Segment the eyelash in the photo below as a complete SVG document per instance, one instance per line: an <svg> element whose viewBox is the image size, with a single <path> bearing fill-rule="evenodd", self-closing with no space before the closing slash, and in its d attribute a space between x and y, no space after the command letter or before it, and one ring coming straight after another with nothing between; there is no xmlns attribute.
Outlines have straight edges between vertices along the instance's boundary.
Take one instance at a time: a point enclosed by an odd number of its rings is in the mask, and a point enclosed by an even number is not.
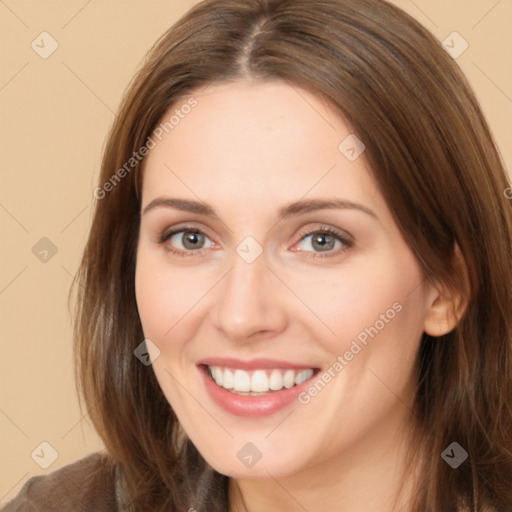
<svg viewBox="0 0 512 512"><path fill-rule="evenodd" d="M311 230L305 230L299 234L299 241L302 241L305 237L316 234L331 236L340 241L346 247L336 250L338 251L329 251L325 253L310 251L299 251L297 252L313 253L305 257L316 259L323 259L338 256L349 249L353 246L353 242L339 232L329 227L321 226L322 227ZM169 232L163 232L158 239L158 243L163 245L173 236L179 233L186 232L191 232L208 236L195 226L183 226L178 229L173 230ZM169 245L164 248L169 252L180 257L187 257L202 253L203 249L185 251L175 249Z"/></svg>

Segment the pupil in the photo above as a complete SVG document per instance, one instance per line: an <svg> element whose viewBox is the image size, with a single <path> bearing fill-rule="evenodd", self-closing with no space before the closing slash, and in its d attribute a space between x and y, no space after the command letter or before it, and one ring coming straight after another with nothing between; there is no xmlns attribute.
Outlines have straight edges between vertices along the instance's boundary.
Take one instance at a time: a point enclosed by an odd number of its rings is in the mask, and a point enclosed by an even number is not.
<svg viewBox="0 0 512 512"><path fill-rule="evenodd" d="M192 232L188 232L185 237L184 241L184 245L185 247L194 249L197 248L199 240L201 235L198 233Z"/></svg>
<svg viewBox="0 0 512 512"><path fill-rule="evenodd" d="M315 246L315 243L318 244L321 249L325 249L327 247L328 249L332 248L333 244L333 240L331 236L327 235L323 234L325 235L320 235L316 236L313 240ZM327 238L331 238L331 239L330 243L326 241Z"/></svg>

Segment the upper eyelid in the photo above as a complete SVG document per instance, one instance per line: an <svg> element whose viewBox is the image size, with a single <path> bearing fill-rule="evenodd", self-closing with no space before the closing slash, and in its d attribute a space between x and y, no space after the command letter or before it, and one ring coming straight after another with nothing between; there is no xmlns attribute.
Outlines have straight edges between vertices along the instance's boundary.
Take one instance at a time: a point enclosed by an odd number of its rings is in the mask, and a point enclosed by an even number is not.
<svg viewBox="0 0 512 512"><path fill-rule="evenodd" d="M161 236L166 238L177 234L186 231L197 231L202 234L203 234L209 238L214 241L212 237L208 234L208 230L201 227L197 227L193 225L184 225L186 226L181 226L165 229L161 231Z"/></svg>

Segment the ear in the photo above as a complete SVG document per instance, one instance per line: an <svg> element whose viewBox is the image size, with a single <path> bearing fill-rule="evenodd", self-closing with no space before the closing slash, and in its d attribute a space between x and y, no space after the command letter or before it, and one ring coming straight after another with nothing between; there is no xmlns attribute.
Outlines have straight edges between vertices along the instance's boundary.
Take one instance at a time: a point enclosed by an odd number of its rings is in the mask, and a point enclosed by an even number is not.
<svg viewBox="0 0 512 512"><path fill-rule="evenodd" d="M463 289L457 290L452 290L444 283L437 283L437 285L432 287L427 298L427 308L424 323L424 330L426 334L434 337L438 337L448 333L454 329L463 315L467 307L469 294L469 278L466 261L456 240L454 243L454 257L459 271L462 278Z"/></svg>

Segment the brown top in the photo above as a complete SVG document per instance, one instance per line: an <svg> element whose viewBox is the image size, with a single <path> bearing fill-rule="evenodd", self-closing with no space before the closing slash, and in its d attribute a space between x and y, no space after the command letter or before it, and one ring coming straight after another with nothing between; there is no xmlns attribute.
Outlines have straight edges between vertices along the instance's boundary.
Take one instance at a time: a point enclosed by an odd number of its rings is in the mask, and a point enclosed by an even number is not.
<svg viewBox="0 0 512 512"><path fill-rule="evenodd" d="M17 495L0 510L3 512L121 512L120 502L115 468L108 461L104 454L97 452L82 459L45 475L37 475L28 480Z"/></svg>

